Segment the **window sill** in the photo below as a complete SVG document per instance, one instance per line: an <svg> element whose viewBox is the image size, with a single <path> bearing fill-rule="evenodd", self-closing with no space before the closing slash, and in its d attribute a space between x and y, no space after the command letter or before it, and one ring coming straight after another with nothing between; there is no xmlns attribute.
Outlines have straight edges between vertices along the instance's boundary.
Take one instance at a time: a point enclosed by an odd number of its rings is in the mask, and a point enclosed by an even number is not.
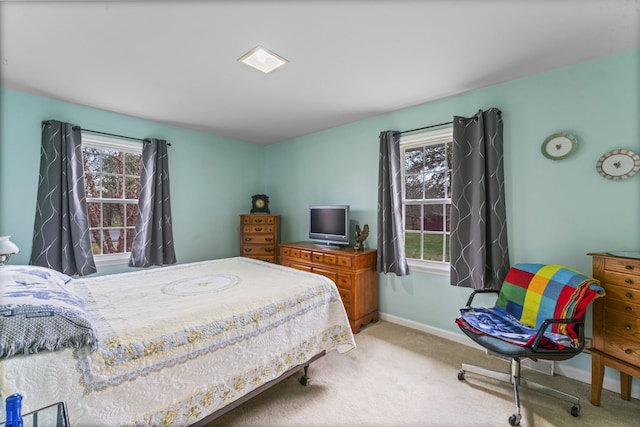
<svg viewBox="0 0 640 427"><path fill-rule="evenodd" d="M119 265L127 265L130 259L131 253L120 253L116 254L101 255L94 256L94 260L96 267L108 266Z"/></svg>
<svg viewBox="0 0 640 427"><path fill-rule="evenodd" d="M414 260L407 260L410 270L410 271L417 272L446 276L450 276L450 264L442 262L441 263L435 262L429 262Z"/></svg>

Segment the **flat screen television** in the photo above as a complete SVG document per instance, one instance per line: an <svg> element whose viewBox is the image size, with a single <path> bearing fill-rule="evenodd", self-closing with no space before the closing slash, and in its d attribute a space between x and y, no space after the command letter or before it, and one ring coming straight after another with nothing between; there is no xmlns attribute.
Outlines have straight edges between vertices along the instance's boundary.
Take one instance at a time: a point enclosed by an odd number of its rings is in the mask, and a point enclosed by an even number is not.
<svg viewBox="0 0 640 427"><path fill-rule="evenodd" d="M349 205L314 205L309 207L309 239L318 242L328 245L349 245Z"/></svg>

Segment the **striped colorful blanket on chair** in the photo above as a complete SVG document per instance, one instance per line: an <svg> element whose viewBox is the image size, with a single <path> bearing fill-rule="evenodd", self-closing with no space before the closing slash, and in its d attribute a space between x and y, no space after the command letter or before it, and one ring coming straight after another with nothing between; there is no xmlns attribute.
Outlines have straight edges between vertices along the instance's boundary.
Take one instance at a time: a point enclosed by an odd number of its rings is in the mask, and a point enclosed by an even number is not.
<svg viewBox="0 0 640 427"><path fill-rule="evenodd" d="M455 321L460 325L477 333L490 335L518 345L531 346L536 337L537 331L545 319L582 319L590 302L596 298L604 296L604 290L597 281L575 270L557 265L535 264L517 264L511 268L501 288L495 308L480 308L466 307L461 310L461 316ZM540 345L546 348L574 347L577 343L578 338L575 324L552 324L545 333Z"/></svg>

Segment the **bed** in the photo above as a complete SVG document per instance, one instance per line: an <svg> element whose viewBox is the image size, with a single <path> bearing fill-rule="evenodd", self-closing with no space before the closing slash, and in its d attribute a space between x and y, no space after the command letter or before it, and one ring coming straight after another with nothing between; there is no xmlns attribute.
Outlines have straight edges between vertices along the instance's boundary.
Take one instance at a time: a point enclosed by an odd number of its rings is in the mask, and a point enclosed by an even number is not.
<svg viewBox="0 0 640 427"><path fill-rule="evenodd" d="M218 416L234 405L332 350L345 352L355 347L355 341L335 284L322 276L250 259L239 257L171 266L92 278L71 279L59 273L30 266L12 266L9 274L0 267L3 300L0 304L0 356L1 391L3 398L16 391L23 395L23 413L61 401L66 402L72 426L173 426L200 425Z"/></svg>

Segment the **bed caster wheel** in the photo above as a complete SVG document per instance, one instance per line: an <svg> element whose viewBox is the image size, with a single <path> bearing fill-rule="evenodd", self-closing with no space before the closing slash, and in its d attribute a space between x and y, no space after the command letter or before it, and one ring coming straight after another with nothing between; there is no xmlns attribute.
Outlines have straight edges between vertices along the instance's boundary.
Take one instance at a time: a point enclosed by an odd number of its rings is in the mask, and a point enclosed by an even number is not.
<svg viewBox="0 0 640 427"><path fill-rule="evenodd" d="M458 379L459 381L463 381L465 378L465 372L464 370L460 370L458 373Z"/></svg>
<svg viewBox="0 0 640 427"><path fill-rule="evenodd" d="M570 412L573 417L577 417L579 416L580 408L581 410L580 405L574 405L571 409L571 411Z"/></svg>
<svg viewBox="0 0 640 427"><path fill-rule="evenodd" d="M521 415L517 414L514 414L509 417L509 424L512 426L518 426L520 425L520 421Z"/></svg>
<svg viewBox="0 0 640 427"><path fill-rule="evenodd" d="M305 375L301 376L299 381L302 386L306 386L310 384L310 382L311 382L309 377Z"/></svg>

